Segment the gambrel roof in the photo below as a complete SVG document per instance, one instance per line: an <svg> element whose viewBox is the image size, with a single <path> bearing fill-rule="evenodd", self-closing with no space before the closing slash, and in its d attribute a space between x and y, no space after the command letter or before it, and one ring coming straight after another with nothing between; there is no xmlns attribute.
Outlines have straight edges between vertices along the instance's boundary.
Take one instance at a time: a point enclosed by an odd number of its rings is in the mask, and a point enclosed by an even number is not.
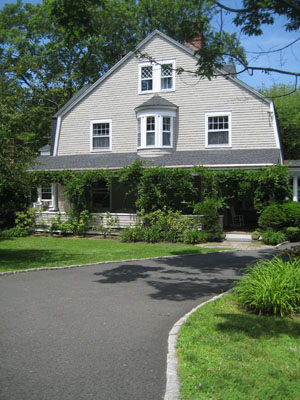
<svg viewBox="0 0 300 400"><path fill-rule="evenodd" d="M106 73L101 77L92 85L87 85L80 89L60 110L56 113L54 117L61 117L73 108L79 102L96 88L114 72L120 67L127 62L129 58L133 57L151 40L156 36L159 36L190 55L195 57L195 61L197 61L198 57L194 55L194 51L190 50L186 45L182 44L163 33L158 30L155 30L138 44L135 50L128 53L118 62ZM270 100L256 90L252 88L232 75L233 69L228 70L228 66L224 66L224 70L218 70L218 73L223 74L228 79L233 81L256 96L270 104L272 100Z"/></svg>

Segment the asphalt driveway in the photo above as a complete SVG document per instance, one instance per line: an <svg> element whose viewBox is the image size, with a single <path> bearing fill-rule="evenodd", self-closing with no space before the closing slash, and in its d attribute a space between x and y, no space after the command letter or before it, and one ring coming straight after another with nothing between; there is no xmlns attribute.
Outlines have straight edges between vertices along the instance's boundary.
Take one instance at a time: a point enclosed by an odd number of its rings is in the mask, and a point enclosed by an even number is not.
<svg viewBox="0 0 300 400"><path fill-rule="evenodd" d="M93 399L102 400L160 400L164 396L168 332L177 320L196 305L228 289L234 280L238 279L244 266L262 257L270 256L275 251L267 249L256 251L244 251L173 257L141 261L118 262L67 269L22 273L0 277L0 380L0 400L84 400Z"/></svg>

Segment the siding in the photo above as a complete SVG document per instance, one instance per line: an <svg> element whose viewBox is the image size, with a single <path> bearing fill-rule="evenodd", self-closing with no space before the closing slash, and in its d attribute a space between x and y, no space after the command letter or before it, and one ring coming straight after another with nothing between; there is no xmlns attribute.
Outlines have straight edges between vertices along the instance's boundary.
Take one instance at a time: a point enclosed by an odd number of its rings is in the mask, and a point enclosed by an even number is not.
<svg viewBox="0 0 300 400"><path fill-rule="evenodd" d="M205 149L205 113L215 111L232 111L232 149L263 148L276 148L272 119L269 115L270 105L233 81L220 77L209 80L195 77L188 73L184 73L176 76L176 91L159 94L179 107L175 125L174 150L180 151L199 150ZM79 103L67 114L63 118L58 150L58 155L83 154L90 153L90 121L94 119L112 118L112 151L119 153L135 152L137 150L136 115L134 109L152 97L153 94L138 94L138 69L139 59L131 57ZM158 60L165 59L176 59L176 67L182 67L191 71L195 70L195 59L176 46L159 36L154 36L145 46L142 50Z"/></svg>

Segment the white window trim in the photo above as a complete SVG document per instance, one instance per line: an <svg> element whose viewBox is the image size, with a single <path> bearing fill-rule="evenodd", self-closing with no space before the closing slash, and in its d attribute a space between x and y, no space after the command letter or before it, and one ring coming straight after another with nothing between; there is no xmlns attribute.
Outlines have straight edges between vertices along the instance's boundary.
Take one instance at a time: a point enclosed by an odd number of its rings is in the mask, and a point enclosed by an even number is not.
<svg viewBox="0 0 300 400"><path fill-rule="evenodd" d="M210 112L205 114L205 147L208 148L217 148L232 147L232 120L231 115L232 115L231 111L218 111L216 112ZM209 134L208 125L208 118L211 117L222 117L227 115L228 119L228 125L229 123L228 132L228 144L208 144L208 132Z"/></svg>
<svg viewBox="0 0 300 400"><path fill-rule="evenodd" d="M43 205L48 204L50 210L57 210L58 207L57 206L58 199L57 192L57 185L54 183L52 183L51 186L51 199L42 199L42 186L38 187L37 191L38 193L37 201L36 204Z"/></svg>
<svg viewBox="0 0 300 400"><path fill-rule="evenodd" d="M176 87L175 88L176 79L175 81L176 71L176 63L175 59L168 59L166 60L159 60L155 62L145 62L139 63L139 67L138 74L139 74L138 91L139 94L146 94L160 92L170 92L175 91ZM172 64L172 71L173 69L172 78L172 84L173 82L172 88L164 89L161 88L161 65L165 65L163 64ZM151 66L151 64L153 69L152 72L152 90L142 91L141 88L141 81L142 83L141 75L142 67Z"/></svg>
<svg viewBox="0 0 300 400"><path fill-rule="evenodd" d="M150 109L146 111L141 111L137 113L137 119L141 118L141 144L142 145L138 146L138 137L137 140L137 149L150 149L163 148L161 149L169 148L173 148L174 124L174 119L176 116L176 111L170 110ZM146 145L146 125L147 117L155 117L155 145L149 146ZM170 117L171 131L170 146L163 145L163 117Z"/></svg>
<svg viewBox="0 0 300 400"><path fill-rule="evenodd" d="M112 119L106 118L102 119L90 120L90 152L103 152L112 151ZM96 124L100 124L102 123L109 123L109 147L105 148L93 148L93 125Z"/></svg>

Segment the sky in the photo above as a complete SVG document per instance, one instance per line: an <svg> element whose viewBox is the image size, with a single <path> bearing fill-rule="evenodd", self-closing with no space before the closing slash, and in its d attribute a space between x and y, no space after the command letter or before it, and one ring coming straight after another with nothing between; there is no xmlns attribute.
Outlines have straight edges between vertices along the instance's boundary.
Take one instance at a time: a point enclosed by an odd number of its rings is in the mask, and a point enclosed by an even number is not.
<svg viewBox="0 0 300 400"><path fill-rule="evenodd" d="M292 32L286 32L284 28L285 18L277 16L273 25L265 25L263 28L263 35L256 37L249 37L241 33L239 29L232 23L233 14L223 12L223 29L231 33L236 32L246 52L250 66L271 67L288 71L296 72L300 72L300 31ZM268 87L278 84L295 84L295 78L291 76L275 73L267 74L263 72L255 71L252 76L247 72L240 74L239 78L247 84L257 89L263 86ZM242 0L222 0L223 4L233 8L241 8L242 4ZM15 3L17 0L0 0L0 8L9 3ZM299 39L296 43L279 52L274 51L282 48L297 40ZM42 0L32 0L24 2L30 2L34 4L41 3ZM219 20L214 20L215 29L219 29ZM255 53L267 52L272 51L272 53L260 54ZM299 78L298 87L300 84Z"/></svg>

